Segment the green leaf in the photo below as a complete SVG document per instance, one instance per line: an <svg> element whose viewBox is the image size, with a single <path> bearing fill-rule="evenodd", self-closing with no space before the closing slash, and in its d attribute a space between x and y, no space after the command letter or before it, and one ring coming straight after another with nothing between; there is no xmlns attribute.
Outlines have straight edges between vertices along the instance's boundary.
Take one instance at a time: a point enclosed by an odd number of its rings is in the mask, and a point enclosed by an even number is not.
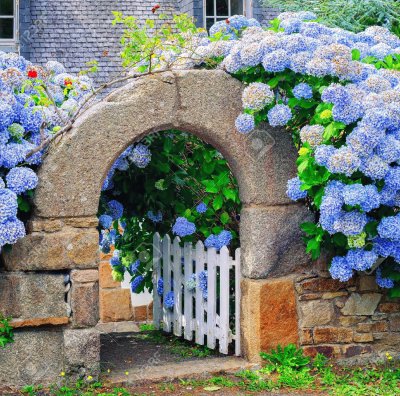
<svg viewBox="0 0 400 396"><path fill-rule="evenodd" d="M228 213L227 212L223 212L221 216L220 217L221 222L225 225L225 224L229 223L230 219L230 217Z"/></svg>
<svg viewBox="0 0 400 396"><path fill-rule="evenodd" d="M352 59L353 61L357 61L360 60L361 53L360 52L358 49L353 49L352 52Z"/></svg>
<svg viewBox="0 0 400 396"><path fill-rule="evenodd" d="M228 188L224 188L223 190L223 194L225 197L226 198L235 202L236 201L237 193L235 190Z"/></svg>
<svg viewBox="0 0 400 396"><path fill-rule="evenodd" d="M303 231L310 235L314 235L317 233L318 227L315 223L309 222L303 222L300 227L302 231Z"/></svg>
<svg viewBox="0 0 400 396"><path fill-rule="evenodd" d="M18 209L23 212L27 213L30 211L31 207L30 203L22 197L20 196L19 195L17 199L18 205Z"/></svg>
<svg viewBox="0 0 400 396"><path fill-rule="evenodd" d="M222 208L223 202L223 196L221 195L217 195L212 204L214 210L218 210Z"/></svg>

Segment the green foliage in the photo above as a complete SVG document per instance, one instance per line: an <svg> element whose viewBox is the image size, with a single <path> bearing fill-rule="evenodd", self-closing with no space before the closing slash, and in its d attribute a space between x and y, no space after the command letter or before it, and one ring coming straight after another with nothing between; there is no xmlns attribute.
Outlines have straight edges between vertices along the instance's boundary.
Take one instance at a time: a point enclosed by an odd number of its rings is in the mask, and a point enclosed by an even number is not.
<svg viewBox="0 0 400 396"><path fill-rule="evenodd" d="M317 15L319 21L329 26L338 27L352 31L359 32L372 25L379 25L387 27L397 34L399 31L400 5L399 1L395 0L365 0L361 1L353 0L264 0L263 5L267 7L273 7L283 11L312 11Z"/></svg>
<svg viewBox="0 0 400 396"><path fill-rule="evenodd" d="M290 344L284 347L278 345L277 350L272 350L271 353L260 352L260 356L272 365L273 369L279 372L284 368L287 369L298 370L303 368L307 366L310 362L310 358L305 356L302 349L298 349L295 344Z"/></svg>
<svg viewBox="0 0 400 396"><path fill-rule="evenodd" d="M5 317L1 312L0 314L0 348L4 348L9 344L14 342L14 336L13 329L10 323L11 318L9 317Z"/></svg>
<svg viewBox="0 0 400 396"><path fill-rule="evenodd" d="M177 131L167 131L148 136L141 142L148 145L152 153L152 160L146 168L141 169L132 164L127 171L116 171L113 179L114 188L101 194L100 214L104 212L108 201L117 198L125 207L124 217L120 220L126 223L123 233L116 221L114 227L118 234L115 246L120 252L121 267L114 267L113 277L121 279L124 270L131 271L129 266L139 258L141 263L137 274L129 273L133 276L140 274L146 278L136 292L141 292L145 286L151 290L152 286L152 239L155 231L163 235L170 233L176 218L181 216L196 224L197 230L195 234L182 238L183 241L194 242L205 239L212 233L216 234L224 230L229 230L233 237L230 247L234 250L239 244L239 215L241 207L237 183L230 170L228 163L217 150L192 135ZM155 223L147 217L148 210L154 213L161 211L163 218L161 222ZM195 208L201 201L207 205L207 211L201 215Z"/></svg>

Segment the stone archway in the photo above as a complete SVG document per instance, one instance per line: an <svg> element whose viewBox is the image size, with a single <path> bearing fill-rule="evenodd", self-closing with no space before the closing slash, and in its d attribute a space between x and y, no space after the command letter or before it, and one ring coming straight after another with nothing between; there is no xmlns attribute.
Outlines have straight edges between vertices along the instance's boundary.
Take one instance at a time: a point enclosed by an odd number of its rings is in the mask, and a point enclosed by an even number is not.
<svg viewBox="0 0 400 396"><path fill-rule="evenodd" d="M290 274L307 262L300 236L299 225L309 216L303 205L291 203L285 196L286 181L295 174L295 152L288 133L280 129L264 127L245 137L235 132L234 122L241 109L242 84L222 71L194 70L190 71L168 72L146 77L125 85L83 114L69 134L51 147L39 172L40 183L36 192L34 217L29 224L29 235L18 243L10 252L4 255L5 276L9 281L30 283L43 300L39 305L33 301L13 313L20 327L56 325L50 329L42 326L38 331L24 330L39 348L48 333L52 335L51 345L44 349L42 358L59 350L57 364L44 374L44 381L58 374L59 367L72 372L79 370L95 371L98 363L98 341L92 328L97 323L98 273L98 239L96 215L102 182L110 166L124 149L147 134L168 129L177 129L192 133L217 148L225 157L238 181L243 208L241 215L241 236L243 279L242 290L242 323L243 355L252 360L257 359L259 351L269 345L265 338L271 336L265 324L265 306L270 303L268 295L280 290L281 299L275 300L275 311L270 310L268 320L278 335L274 341L283 344L297 341L297 318L293 282L289 276L282 280L268 281L267 289L262 279L281 277ZM66 275L73 285L67 294L67 304L60 300L63 296L61 284ZM0 356L0 384L2 379L4 361ZM285 306L284 315L274 316L274 312ZM24 382L34 382L39 378L33 374ZM19 382L23 376L15 377L10 381ZM6 297L0 297L0 302L8 303Z"/></svg>

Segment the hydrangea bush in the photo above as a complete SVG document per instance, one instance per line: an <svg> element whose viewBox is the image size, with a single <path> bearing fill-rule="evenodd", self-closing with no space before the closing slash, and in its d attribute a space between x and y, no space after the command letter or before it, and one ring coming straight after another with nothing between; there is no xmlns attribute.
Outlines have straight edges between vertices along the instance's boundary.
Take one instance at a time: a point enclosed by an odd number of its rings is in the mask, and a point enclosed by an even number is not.
<svg viewBox="0 0 400 396"><path fill-rule="evenodd" d="M389 295L400 296L400 91L400 39L384 27L370 27L359 33L328 27L316 22L316 16L310 12L288 13L282 14L266 28L250 24L242 17L234 16L236 29L232 29L230 20L216 24L211 30L222 35L220 43L225 51L216 51L212 42L208 45L209 56L219 62L218 66L247 84L243 92L243 113L238 116L236 126L239 133L249 134L259 122L268 121L271 126L286 126L291 133L299 154L297 162L298 175L288 182L287 195L295 201L302 200L315 214L315 222L302 224L302 229L306 234L307 250L315 260L323 247L333 255L330 271L333 278L347 281L358 271L376 271L378 286L392 289Z"/></svg>
<svg viewBox="0 0 400 396"><path fill-rule="evenodd" d="M35 170L41 162L42 152L40 151L28 157L29 153L47 139L56 133L69 120L72 113L92 90L92 83L86 75L76 76L66 73L64 66L52 60L43 67L35 66L22 57L15 54L0 52L0 251L5 246L12 245L25 235L24 222L30 209L29 200L38 182Z"/></svg>

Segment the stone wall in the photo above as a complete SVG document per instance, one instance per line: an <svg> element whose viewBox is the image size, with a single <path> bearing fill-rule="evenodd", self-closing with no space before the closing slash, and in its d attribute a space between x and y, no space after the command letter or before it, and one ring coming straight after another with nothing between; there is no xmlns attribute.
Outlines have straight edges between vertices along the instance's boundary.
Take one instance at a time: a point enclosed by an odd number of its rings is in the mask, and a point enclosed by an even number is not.
<svg viewBox="0 0 400 396"><path fill-rule="evenodd" d="M330 278L325 261L314 263L296 274L267 280L244 280L242 287L243 298L242 307L244 316L249 318L252 312L252 321L242 323L242 332L253 330L250 337L245 338L245 348L249 357L256 360L260 350L267 351L278 346L293 343L303 348L306 355L315 356L317 352L347 364L380 360L384 360L387 352L395 356L399 356L400 334L400 299L389 299L384 290L378 287L373 276L361 274L344 283Z"/></svg>

